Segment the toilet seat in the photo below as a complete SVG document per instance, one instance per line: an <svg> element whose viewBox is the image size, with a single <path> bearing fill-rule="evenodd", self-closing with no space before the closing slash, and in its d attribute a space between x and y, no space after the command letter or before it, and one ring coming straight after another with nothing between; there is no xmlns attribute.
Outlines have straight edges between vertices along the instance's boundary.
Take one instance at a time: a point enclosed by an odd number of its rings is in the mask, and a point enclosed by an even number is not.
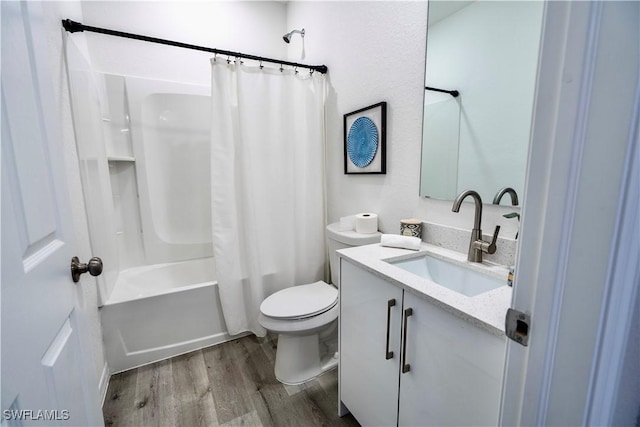
<svg viewBox="0 0 640 427"><path fill-rule="evenodd" d="M272 319L283 320L295 320L304 319L320 315L334 307L338 301L338 290L332 286L323 281L319 281L310 284L295 286L278 291L265 299L262 303L260 307L261 314Z"/></svg>

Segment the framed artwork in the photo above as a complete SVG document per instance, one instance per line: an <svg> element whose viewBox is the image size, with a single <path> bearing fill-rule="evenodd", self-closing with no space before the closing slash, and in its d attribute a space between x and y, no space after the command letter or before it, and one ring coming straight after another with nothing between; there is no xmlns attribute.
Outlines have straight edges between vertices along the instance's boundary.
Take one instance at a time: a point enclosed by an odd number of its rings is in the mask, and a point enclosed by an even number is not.
<svg viewBox="0 0 640 427"><path fill-rule="evenodd" d="M344 115L344 174L386 174L386 102L378 103Z"/></svg>

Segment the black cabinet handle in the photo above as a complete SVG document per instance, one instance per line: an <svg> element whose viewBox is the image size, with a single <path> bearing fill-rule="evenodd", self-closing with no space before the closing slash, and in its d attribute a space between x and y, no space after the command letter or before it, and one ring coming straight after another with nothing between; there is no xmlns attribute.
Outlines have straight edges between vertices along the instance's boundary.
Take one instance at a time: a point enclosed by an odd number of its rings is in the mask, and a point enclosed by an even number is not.
<svg viewBox="0 0 640 427"><path fill-rule="evenodd" d="M390 299L389 301L388 299L387 310L387 316L386 339L386 360L393 358L394 352L389 350L390 332L390 326L391 308L396 305L396 300L394 299Z"/></svg>
<svg viewBox="0 0 640 427"><path fill-rule="evenodd" d="M403 329L403 334L402 357L402 372L403 374L410 371L410 364L406 363L406 358L407 350L406 352L407 338L407 329L408 317L412 315L412 308L408 308L404 310Z"/></svg>

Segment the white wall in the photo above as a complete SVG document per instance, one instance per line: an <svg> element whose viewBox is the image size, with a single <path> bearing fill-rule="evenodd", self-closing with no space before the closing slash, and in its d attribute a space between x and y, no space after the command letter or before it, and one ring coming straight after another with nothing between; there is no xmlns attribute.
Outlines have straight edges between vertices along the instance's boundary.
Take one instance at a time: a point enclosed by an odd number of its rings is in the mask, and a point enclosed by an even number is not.
<svg viewBox="0 0 640 427"><path fill-rule="evenodd" d="M366 211L378 212L380 230L387 233L399 233L399 220L412 217L466 229L472 229L473 207L465 203L459 214L451 213L452 202L419 198L419 185L427 15L427 1L370 2L289 2L287 10L287 21L290 28L305 28L304 50L301 40L297 37L290 43L289 54L291 60L303 60L307 63L328 65L331 90L327 108L328 218L331 223L341 216ZM343 175L343 114L381 101L387 101L387 175ZM503 224L502 236L515 237L517 221L501 218L500 214L512 211L509 207L499 208L484 206L483 229L490 232L497 223Z"/></svg>
<svg viewBox="0 0 640 427"><path fill-rule="evenodd" d="M328 65L331 90L327 108L327 143L328 219L332 222L345 215L365 211L378 212L380 230L399 233L399 219L411 217L419 201L418 194L420 139L422 124L422 87L424 76L424 61L427 2L290 2L288 8L288 23L291 28L305 28L305 63ZM387 101L387 175L343 175L343 115L358 109L383 101ZM301 41L297 38L291 44L290 53L292 60L301 60Z"/></svg>
<svg viewBox="0 0 640 427"><path fill-rule="evenodd" d="M286 3L267 1L225 1L203 2L181 1L84 1L82 5L84 24L220 49L268 57L281 58L286 54L286 46L281 36L286 32ZM206 85L210 85L210 71L209 60L214 54L92 33L86 33L96 71Z"/></svg>

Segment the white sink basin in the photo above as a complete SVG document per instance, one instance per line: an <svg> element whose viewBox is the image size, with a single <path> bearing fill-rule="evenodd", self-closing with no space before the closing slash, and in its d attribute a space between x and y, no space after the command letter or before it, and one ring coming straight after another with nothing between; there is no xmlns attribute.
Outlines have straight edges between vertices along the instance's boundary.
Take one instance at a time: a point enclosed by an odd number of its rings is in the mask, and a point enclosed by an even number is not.
<svg viewBox="0 0 640 427"><path fill-rule="evenodd" d="M439 285L466 296L472 297L497 288L503 286L507 285L506 281L490 276L427 255L419 257L396 261L386 261L408 272L409 272L431 281Z"/></svg>

